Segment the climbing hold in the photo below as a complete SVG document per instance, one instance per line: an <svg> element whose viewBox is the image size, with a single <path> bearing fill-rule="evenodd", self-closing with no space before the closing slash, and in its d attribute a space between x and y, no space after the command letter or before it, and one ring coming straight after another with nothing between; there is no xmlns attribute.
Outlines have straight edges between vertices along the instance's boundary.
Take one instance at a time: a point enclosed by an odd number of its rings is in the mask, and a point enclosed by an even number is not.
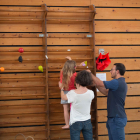
<svg viewBox="0 0 140 140"><path fill-rule="evenodd" d="M4 67L1 67L0 70L2 73L4 71Z"/></svg>
<svg viewBox="0 0 140 140"><path fill-rule="evenodd" d="M87 61L83 61L85 62L81 65L83 66L87 66Z"/></svg>
<svg viewBox="0 0 140 140"><path fill-rule="evenodd" d="M38 69L42 72L43 72L43 68L40 64L40 66L38 66Z"/></svg>
<svg viewBox="0 0 140 140"><path fill-rule="evenodd" d="M22 56L19 56L18 61L22 63L22 60L23 62Z"/></svg>
<svg viewBox="0 0 140 140"><path fill-rule="evenodd" d="M19 51L21 54L22 52L23 54L24 50L23 48L19 48L18 52Z"/></svg>

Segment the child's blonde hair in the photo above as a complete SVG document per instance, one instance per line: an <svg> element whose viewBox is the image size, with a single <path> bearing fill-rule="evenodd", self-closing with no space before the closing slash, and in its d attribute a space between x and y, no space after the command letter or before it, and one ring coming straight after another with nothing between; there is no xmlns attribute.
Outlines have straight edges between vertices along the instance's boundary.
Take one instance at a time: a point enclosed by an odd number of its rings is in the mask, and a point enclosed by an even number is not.
<svg viewBox="0 0 140 140"><path fill-rule="evenodd" d="M73 73L75 73L76 63L74 60L67 60L64 65L62 69L63 74L62 83L62 87L64 87L64 89L68 90L71 77L72 77Z"/></svg>

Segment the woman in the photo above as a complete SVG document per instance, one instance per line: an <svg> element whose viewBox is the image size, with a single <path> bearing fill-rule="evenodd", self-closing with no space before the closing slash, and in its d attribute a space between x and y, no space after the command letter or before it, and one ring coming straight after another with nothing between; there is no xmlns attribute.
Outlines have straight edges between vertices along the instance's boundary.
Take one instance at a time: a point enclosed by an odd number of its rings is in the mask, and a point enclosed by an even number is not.
<svg viewBox="0 0 140 140"><path fill-rule="evenodd" d="M82 132L85 140L93 140L93 136L91 120L90 109L92 100L94 97L94 93L93 91L86 88L86 86L92 85L93 83L91 75L92 74L87 71L84 70L78 73L76 79L75 77L76 87L77 89L72 90L70 91L66 94L65 95L62 87L61 90L61 99L64 100L68 100L68 103L72 103L70 114L70 132L71 140L80 140L80 132ZM60 83L59 84L60 86Z"/></svg>

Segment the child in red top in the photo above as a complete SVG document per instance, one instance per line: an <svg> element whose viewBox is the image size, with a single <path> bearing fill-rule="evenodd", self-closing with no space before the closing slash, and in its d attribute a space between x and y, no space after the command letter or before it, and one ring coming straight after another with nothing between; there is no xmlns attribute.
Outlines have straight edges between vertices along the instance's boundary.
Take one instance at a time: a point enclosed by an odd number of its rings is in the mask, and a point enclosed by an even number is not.
<svg viewBox="0 0 140 140"><path fill-rule="evenodd" d="M76 62L72 60L71 59L70 57L65 57L68 59L70 60L68 60L66 61L61 71L60 72L60 83L59 81L60 87L64 87L64 94L67 94L70 90L75 89L76 89L74 84L75 82L75 78L77 75L76 71L75 73L76 67ZM66 125L61 128L63 129L68 129L69 127L69 105L67 101L66 100L62 100L61 98L61 104L63 104L64 112L64 117L65 123ZM82 63L78 66L82 66L83 62Z"/></svg>

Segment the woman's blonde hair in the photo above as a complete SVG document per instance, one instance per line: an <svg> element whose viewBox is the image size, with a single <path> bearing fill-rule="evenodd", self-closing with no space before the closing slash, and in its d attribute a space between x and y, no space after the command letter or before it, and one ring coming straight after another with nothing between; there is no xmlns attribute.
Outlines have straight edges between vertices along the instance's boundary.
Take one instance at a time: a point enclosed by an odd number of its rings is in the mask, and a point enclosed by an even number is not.
<svg viewBox="0 0 140 140"><path fill-rule="evenodd" d="M75 73L76 63L74 60L67 60L64 65L62 69L63 74L62 83L62 87L64 87L64 89L68 90L69 86L68 88L70 82L71 76L72 78L73 73Z"/></svg>

